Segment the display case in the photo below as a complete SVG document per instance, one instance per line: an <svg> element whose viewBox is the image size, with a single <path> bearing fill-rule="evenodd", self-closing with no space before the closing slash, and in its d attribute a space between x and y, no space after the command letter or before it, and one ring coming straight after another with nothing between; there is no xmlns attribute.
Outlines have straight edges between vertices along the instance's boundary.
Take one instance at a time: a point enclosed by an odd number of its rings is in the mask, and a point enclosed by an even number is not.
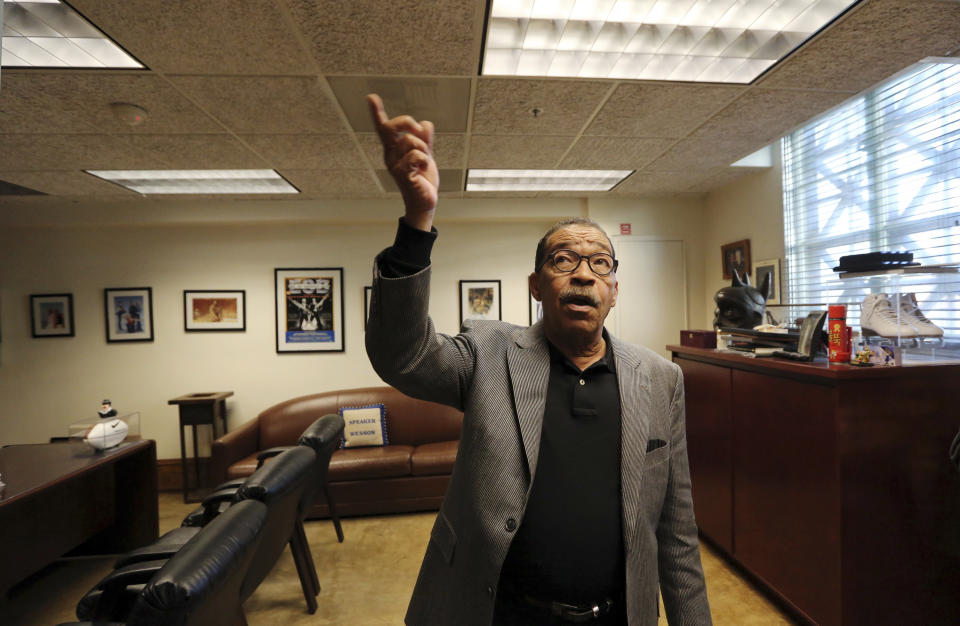
<svg viewBox="0 0 960 626"><path fill-rule="evenodd" d="M73 440L83 440L96 449L107 449L115 446L124 441L140 440L140 411L135 411L124 414L106 418L90 419L75 422L70 424L68 428L68 437ZM125 433L121 438L120 433L125 427ZM121 422L121 424L114 426L115 421Z"/></svg>

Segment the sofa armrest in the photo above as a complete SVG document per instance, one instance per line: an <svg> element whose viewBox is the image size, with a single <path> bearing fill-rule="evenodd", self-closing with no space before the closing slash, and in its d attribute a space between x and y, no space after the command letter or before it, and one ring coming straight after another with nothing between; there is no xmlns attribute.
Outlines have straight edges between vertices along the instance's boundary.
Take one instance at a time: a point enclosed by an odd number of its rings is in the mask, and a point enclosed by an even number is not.
<svg viewBox="0 0 960 626"><path fill-rule="evenodd" d="M259 417L244 424L239 428L224 435L211 443L210 480L216 484L226 481L228 468L235 462L256 452L258 448L259 438Z"/></svg>

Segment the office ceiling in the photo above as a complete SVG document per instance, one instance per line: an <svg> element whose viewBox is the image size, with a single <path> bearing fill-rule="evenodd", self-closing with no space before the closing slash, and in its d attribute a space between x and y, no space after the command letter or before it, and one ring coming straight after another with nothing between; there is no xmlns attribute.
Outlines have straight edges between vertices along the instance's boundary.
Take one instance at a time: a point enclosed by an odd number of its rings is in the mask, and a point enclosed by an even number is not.
<svg viewBox="0 0 960 626"><path fill-rule="evenodd" d="M275 169L302 192L290 198L387 198L399 196L383 168L377 139L368 120L363 94L373 90L383 95L389 115L407 113L437 123L435 154L441 173L441 197L503 196L462 191L466 168L526 168L634 169L635 173L607 195L622 196L705 193L751 171L729 165L780 137L799 124L925 57L955 55L960 47L960 2L953 0L863 0L751 85L605 80L479 77L486 2L482 0L274 0L205 0L201 2L146 0L70 0L70 4L149 69L117 71L3 68L0 83L0 206L18 197L41 206L68 198L104 201L137 198L137 194L84 173L94 169ZM114 102L134 103L149 112L143 124L131 127L114 118L109 105ZM585 195L539 192L511 196Z"/></svg>

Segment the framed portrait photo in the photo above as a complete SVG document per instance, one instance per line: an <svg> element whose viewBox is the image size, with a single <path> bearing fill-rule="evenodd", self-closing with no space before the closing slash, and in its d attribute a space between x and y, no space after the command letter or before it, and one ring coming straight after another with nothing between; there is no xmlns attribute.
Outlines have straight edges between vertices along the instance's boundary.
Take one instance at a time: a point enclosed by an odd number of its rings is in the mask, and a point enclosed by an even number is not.
<svg viewBox="0 0 960 626"><path fill-rule="evenodd" d="M138 288L108 288L104 290L105 321L107 343L121 342L154 341L152 309L152 287L140 287Z"/></svg>
<svg viewBox="0 0 960 626"><path fill-rule="evenodd" d="M47 337L74 337L74 320L72 298L72 294L39 294L30 296L31 322L32 337L36 338Z"/></svg>
<svg viewBox="0 0 960 626"><path fill-rule="evenodd" d="M459 307L460 315L460 324L469 319L490 320L501 320L501 280L460 280L459 285L460 303Z"/></svg>
<svg viewBox="0 0 960 626"><path fill-rule="evenodd" d="M721 246L723 277L725 279L732 279L734 270L736 270L742 280L751 275L750 241L746 239Z"/></svg>
<svg viewBox="0 0 960 626"><path fill-rule="evenodd" d="M245 331L245 290L184 290L184 328L186 332L209 331L230 331L241 332Z"/></svg>
<svg viewBox="0 0 960 626"><path fill-rule="evenodd" d="M363 307L364 315L364 324L363 328L366 329L366 325L369 319L370 311L370 306L372 294L372 286L364 286L364 293L363 291L364 299L364 309Z"/></svg>
<svg viewBox="0 0 960 626"><path fill-rule="evenodd" d="M766 303L769 304L781 304L781 290L780 259L773 259L771 260L757 261L754 265L754 269L753 286L759 289L765 277L770 275L770 289Z"/></svg>
<svg viewBox="0 0 960 626"><path fill-rule="evenodd" d="M277 268L275 273L276 329L276 349L278 353L305 352L341 352L345 351L343 287L343 268Z"/></svg>

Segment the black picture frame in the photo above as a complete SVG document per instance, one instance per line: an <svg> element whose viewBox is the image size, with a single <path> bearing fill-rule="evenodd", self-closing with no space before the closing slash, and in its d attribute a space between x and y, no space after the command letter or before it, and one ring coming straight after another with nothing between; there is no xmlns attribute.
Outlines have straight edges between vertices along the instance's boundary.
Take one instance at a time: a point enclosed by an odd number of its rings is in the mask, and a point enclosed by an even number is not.
<svg viewBox="0 0 960 626"><path fill-rule="evenodd" d="M345 352L344 283L344 271L342 267L327 268L274 268L275 296L275 337L277 353L314 353Z"/></svg>
<svg viewBox="0 0 960 626"><path fill-rule="evenodd" d="M501 280L459 280L459 316L461 328L465 321L469 319L502 320Z"/></svg>
<svg viewBox="0 0 960 626"><path fill-rule="evenodd" d="M106 335L107 343L150 342L154 341L154 335L152 298L152 287L134 287L132 288L104 288L104 312Z"/></svg>
<svg viewBox="0 0 960 626"><path fill-rule="evenodd" d="M30 303L31 334L33 338L66 337L75 337L73 302L72 294L66 293L64 294L30 294Z"/></svg>
<svg viewBox="0 0 960 626"><path fill-rule="evenodd" d="M245 290L184 290L184 332L246 332L246 299Z"/></svg>

